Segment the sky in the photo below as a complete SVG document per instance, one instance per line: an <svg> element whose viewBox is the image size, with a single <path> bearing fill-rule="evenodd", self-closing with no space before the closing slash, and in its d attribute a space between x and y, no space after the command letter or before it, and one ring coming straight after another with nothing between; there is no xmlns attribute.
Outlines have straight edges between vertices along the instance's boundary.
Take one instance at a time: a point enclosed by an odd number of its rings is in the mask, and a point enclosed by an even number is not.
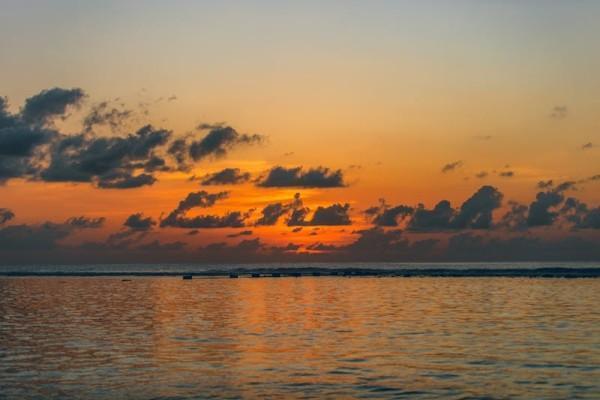
<svg viewBox="0 0 600 400"><path fill-rule="evenodd" d="M0 0L0 238L0 263L378 261L600 260L600 35L600 3L593 1L301 1L107 1L103 2Z"/></svg>

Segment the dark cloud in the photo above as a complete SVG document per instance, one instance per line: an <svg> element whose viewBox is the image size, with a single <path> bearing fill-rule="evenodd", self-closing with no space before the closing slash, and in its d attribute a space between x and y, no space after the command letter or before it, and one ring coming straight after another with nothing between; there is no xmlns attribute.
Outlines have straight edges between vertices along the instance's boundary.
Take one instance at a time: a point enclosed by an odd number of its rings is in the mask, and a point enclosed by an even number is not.
<svg viewBox="0 0 600 400"><path fill-rule="evenodd" d="M441 256L445 259L451 261L585 261L598 260L600 256L600 247L596 241L574 236L569 236L558 239L548 240L524 235L514 236L506 238L500 237L487 237L467 232L453 236L449 239L448 248Z"/></svg>
<svg viewBox="0 0 600 400"><path fill-rule="evenodd" d="M557 207L563 202L564 198L563 192L567 190L575 188L575 183L571 181L567 181L560 184L550 190L543 192L539 192L536 196L536 200L531 203L529 207L529 211L527 219L527 225L531 227L540 226L548 226L553 224L559 215L559 211L555 209Z"/></svg>
<svg viewBox="0 0 600 400"><path fill-rule="evenodd" d="M155 240L148 243L142 244L138 246L139 251L140 250L151 252L164 251L181 251L188 245L184 242L178 241L173 242L163 243L158 240Z"/></svg>
<svg viewBox="0 0 600 400"><path fill-rule="evenodd" d="M195 207L202 208L207 208L211 207L218 201L227 198L229 194L228 192L209 193L205 191L191 192L184 200L182 200L179 204L167 217L161 220L160 227L173 227L194 229L203 228L220 228L229 227L236 228L245 226L245 220L249 218L251 212L243 213L238 211L230 212L223 216L211 215L201 215L194 217L186 217L187 211Z"/></svg>
<svg viewBox="0 0 600 400"><path fill-rule="evenodd" d="M600 207L596 207L588 211L575 226L578 228L587 229L585 228L594 229L600 229Z"/></svg>
<svg viewBox="0 0 600 400"><path fill-rule="evenodd" d="M560 214L569 222L573 224L573 228L578 229L600 229L600 207L590 209L586 204L573 197L568 197L560 210Z"/></svg>
<svg viewBox="0 0 600 400"><path fill-rule="evenodd" d="M409 230L424 231L439 231L457 229L489 229L492 224L494 210L500 207L503 196L497 189L491 186L482 186L480 189L461 205L460 209L454 210L449 201L445 200L440 201L434 208L430 210L426 209L423 205L419 205L415 210L407 226Z"/></svg>
<svg viewBox="0 0 600 400"><path fill-rule="evenodd" d="M539 181L537 184L537 188L540 189L547 189L552 187L553 185L553 180L548 180L546 181Z"/></svg>
<svg viewBox="0 0 600 400"><path fill-rule="evenodd" d="M58 224L47 222L40 225L10 225L0 229L0 250L13 251L17 250L22 251L35 251L52 249L56 247L59 241L70 235L72 231L69 227L63 224Z"/></svg>
<svg viewBox="0 0 600 400"><path fill-rule="evenodd" d="M257 225L275 225L282 216L289 212L290 209L289 206L282 203L274 203L266 206L262 209L261 213L262 215L256 222Z"/></svg>
<svg viewBox="0 0 600 400"><path fill-rule="evenodd" d="M311 219L308 223L308 225L325 226L330 226L351 225L351 220L349 216L350 204L343 204L337 203L326 207L318 206Z"/></svg>
<svg viewBox="0 0 600 400"><path fill-rule="evenodd" d="M130 110L120 109L110 105L109 102L104 101L93 106L85 117L83 122L84 132L91 132L95 126L107 126L114 132L118 131L128 119L132 116L133 112Z"/></svg>
<svg viewBox="0 0 600 400"><path fill-rule="evenodd" d="M103 176L96 185L100 188L111 189L130 189L154 184L157 179L152 175L143 173L135 176L127 172L120 173L114 173Z"/></svg>
<svg viewBox="0 0 600 400"><path fill-rule="evenodd" d="M529 210L528 206L514 201L509 201L508 204L510 208L502 217L498 224L499 227L513 231L522 231L528 228L527 220L528 210Z"/></svg>
<svg viewBox="0 0 600 400"><path fill-rule="evenodd" d="M70 225L76 228L82 228L80 229L89 228L95 229L100 228L103 226L106 219L103 217L94 218L90 218L83 216L76 217L72 217L67 220L66 224Z"/></svg>
<svg viewBox="0 0 600 400"><path fill-rule="evenodd" d="M4 97L0 97L0 184L3 184L7 179L21 177L27 174L32 174L35 169L36 160L34 160L36 154L41 146L47 143L59 133L45 126L37 121L25 121L22 114L13 115L8 110L8 105L7 101Z"/></svg>
<svg viewBox="0 0 600 400"><path fill-rule="evenodd" d="M23 224L19 225L10 225L0 228L0 259L2 251L11 252L17 252L17 258L26 256L28 252L44 251L54 249L58 247L60 241L66 238L73 233L83 229L97 228L104 222L104 218L90 219L83 217L72 217L63 223L45 222L40 224L32 225Z"/></svg>
<svg viewBox="0 0 600 400"><path fill-rule="evenodd" d="M132 230L139 231L147 231L157 224L151 217L145 217L143 213L137 213L129 216L125 221L123 225L128 228Z"/></svg>
<svg viewBox="0 0 600 400"><path fill-rule="evenodd" d="M594 148L592 147L596 147L592 144L594 143L589 142L581 146L581 149L584 150L588 150Z"/></svg>
<svg viewBox="0 0 600 400"><path fill-rule="evenodd" d="M182 171L187 171L190 167L188 164L188 146L185 138L180 138L172 141L167 150L169 156L173 157L176 162L178 169Z"/></svg>
<svg viewBox="0 0 600 400"><path fill-rule="evenodd" d="M392 207L385 203L385 201L381 198L379 206L371 207L365 210L365 214L372 223L379 226L385 226L389 227L398 226L398 221L403 220L414 212L414 208L403 205Z"/></svg>
<svg viewBox="0 0 600 400"><path fill-rule="evenodd" d="M463 162L459 160L459 161L452 162L447 164L442 167L441 172L444 173L450 172L455 170L463 166Z"/></svg>
<svg viewBox="0 0 600 400"><path fill-rule="evenodd" d="M235 129L229 126L221 125L211 125L203 124L198 127L201 130L208 130L208 133L200 140L191 142L189 146L189 154L192 159L197 161L210 156L215 157L222 157L226 155L229 150L236 146L261 143L265 138L257 134L251 135L238 133Z"/></svg>
<svg viewBox="0 0 600 400"><path fill-rule="evenodd" d="M493 211L500 207L504 195L492 186L482 186L479 190L463 203L459 209L454 209L448 200L443 200L437 203L433 209L427 209L421 203L415 208L404 205L392 207L380 199L380 205L364 210L368 219L377 226L385 226L389 227L398 226L400 222L410 217L406 225L410 231L440 231L460 229L491 229L493 218Z"/></svg>
<svg viewBox="0 0 600 400"><path fill-rule="evenodd" d="M251 230L244 230L242 231L227 235L227 237L232 238L243 236L249 236L253 234L253 231Z"/></svg>
<svg viewBox="0 0 600 400"><path fill-rule="evenodd" d="M408 229L413 230L445 230L450 229L450 223L455 214L455 210L451 206L450 202L446 200L442 200L435 205L431 210L427 209L421 204L416 208L408 224Z"/></svg>
<svg viewBox="0 0 600 400"><path fill-rule="evenodd" d="M280 166L276 166L270 170L264 178L258 182L258 186L263 187L294 187L317 188L327 188L342 187L346 186L344 182L343 174L341 170L333 170L323 167L312 168L305 171L302 167L287 168Z"/></svg>
<svg viewBox="0 0 600 400"><path fill-rule="evenodd" d="M486 171L482 171L478 173L475 176L475 177L480 179L484 178L488 176L488 173Z"/></svg>
<svg viewBox="0 0 600 400"><path fill-rule="evenodd" d="M229 192L223 191L225 192L209 193L203 190L202 191L194 192L189 193L184 200L180 201L177 207L174 211L176 213L181 213L195 207L202 208L210 208L219 201L225 199L229 197Z"/></svg>
<svg viewBox="0 0 600 400"><path fill-rule="evenodd" d="M46 124L51 118L64 116L69 106L78 106L85 96L85 94L82 89L76 88L72 89L52 88L43 91L36 95L26 99L25 104L21 111L21 116L26 122L36 124Z"/></svg>
<svg viewBox="0 0 600 400"><path fill-rule="evenodd" d="M100 188L117 188L124 189L153 184L156 179L149 173L155 171L162 164L159 157L156 153L157 149L164 145L170 137L171 132L147 125L133 134L122 137L95 137L87 135L80 135L64 137L52 146L52 157L49 166L41 172L40 176L43 180L54 181L94 182ZM138 169L142 169L147 173L135 174Z"/></svg>
<svg viewBox="0 0 600 400"><path fill-rule="evenodd" d="M502 171L504 172L500 172L499 175L501 177L511 178L512 177L515 175L513 171Z"/></svg>
<svg viewBox="0 0 600 400"><path fill-rule="evenodd" d="M306 250L319 251L336 251L340 249L337 246L323 243L321 242L317 242L305 247L308 249Z"/></svg>
<svg viewBox="0 0 600 400"><path fill-rule="evenodd" d="M250 180L251 176L250 173L243 173L237 168L227 168L215 173L207 175L202 179L201 184L204 185L232 185L244 183Z"/></svg>
<svg viewBox="0 0 600 400"><path fill-rule="evenodd" d="M64 117L70 106L79 106L84 96L82 89L65 89L56 88L43 91L27 100L19 113L11 114L8 110L7 100L0 96L0 185L12 178L21 178L60 182L88 182L99 188L116 189L126 189L151 185L156 182L156 172L189 171L193 162L208 156L222 156L238 145L257 143L264 139L259 135L240 134L234 128L222 125L202 126L210 132L197 141L192 134L182 138L173 138L172 132L147 125L133 133L115 136L99 136L94 131L96 126L106 126L115 131L123 131L125 123L132 115L131 111L122 109L122 105L115 107L108 102L103 102L93 106L84 118L81 131L70 134L60 133L52 122L53 118Z"/></svg>
<svg viewBox="0 0 600 400"><path fill-rule="evenodd" d="M311 210L307 207L305 207L299 193L296 193L293 200L289 203L276 203L270 204L264 207L261 212L261 217L256 221L256 225L275 225L283 216L287 216L286 222L287 226L313 226L328 225L332 226L341 225L351 225L351 220L349 214L350 208L349 204L340 204L338 203L327 206L320 206L315 210L310 219L308 219Z"/></svg>
<svg viewBox="0 0 600 400"><path fill-rule="evenodd" d="M245 222L249 215L248 213L243 213L239 211L232 211L234 212L229 212L222 216L214 215L201 215L194 217L188 217L181 215L172 216L170 214L168 218L162 220L160 226L163 227L172 227L193 229L206 228L224 228L228 227L233 228L245 227Z"/></svg>
<svg viewBox="0 0 600 400"><path fill-rule="evenodd" d="M429 239L412 242L407 238L405 238L402 231L398 229L388 230L378 227L357 231L358 237L355 241L345 246L339 247L337 252L341 253L343 259L355 260L379 260L383 261L396 260L414 261L426 257L431 257L438 240L436 239Z"/></svg>
<svg viewBox="0 0 600 400"><path fill-rule="evenodd" d="M483 186L470 198L463 203L458 213L451 222L452 226L459 229L469 228L474 229L487 229L491 227L492 221L492 214L494 210L500 207L504 195L495 188L491 186Z"/></svg>
<svg viewBox="0 0 600 400"><path fill-rule="evenodd" d="M15 217L15 215L10 209L4 208L0 208L0 225L2 225L11 220Z"/></svg>

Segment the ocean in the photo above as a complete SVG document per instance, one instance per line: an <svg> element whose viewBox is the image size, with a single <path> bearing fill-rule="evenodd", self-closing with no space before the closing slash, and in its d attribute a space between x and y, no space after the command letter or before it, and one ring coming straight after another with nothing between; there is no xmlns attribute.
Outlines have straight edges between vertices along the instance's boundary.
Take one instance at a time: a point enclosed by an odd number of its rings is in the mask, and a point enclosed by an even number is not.
<svg viewBox="0 0 600 400"><path fill-rule="evenodd" d="M316 265L209 266L182 265L74 266L0 266L0 320L0 399L66 398L113 399L292 398L312 399L367 398L453 399L514 398L533 399L600 398L600 280L595 278L566 279L554 277L491 276L397 276L402 269L463 270L503 270L549 268L584 270L598 268L598 264L504 264L396 264ZM268 270L303 270L302 276L269 277ZM364 274L363 269L395 271L389 274ZM331 270L358 272L336 276L326 273ZM261 271L261 278L250 278L244 271ZM187 280L181 279L180 273L198 274ZM222 274L239 271L238 280ZM150 274L165 271L164 277Z"/></svg>

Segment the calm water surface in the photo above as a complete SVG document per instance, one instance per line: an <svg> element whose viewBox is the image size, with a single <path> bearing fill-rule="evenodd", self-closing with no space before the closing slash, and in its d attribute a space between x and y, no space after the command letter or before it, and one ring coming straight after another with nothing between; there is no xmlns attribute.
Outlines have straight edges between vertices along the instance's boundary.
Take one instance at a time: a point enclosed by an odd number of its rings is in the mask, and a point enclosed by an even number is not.
<svg viewBox="0 0 600 400"><path fill-rule="evenodd" d="M219 279L135 278L128 282L117 278L0 278L0 398L141 398L600 398L600 279L437 278L379 278L305 277L299 278Z"/></svg>

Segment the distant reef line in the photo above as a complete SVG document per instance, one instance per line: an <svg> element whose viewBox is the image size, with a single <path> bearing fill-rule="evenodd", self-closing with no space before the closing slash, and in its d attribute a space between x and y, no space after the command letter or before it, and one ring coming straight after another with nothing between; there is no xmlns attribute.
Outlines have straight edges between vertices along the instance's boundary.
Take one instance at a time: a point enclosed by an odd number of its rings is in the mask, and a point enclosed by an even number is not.
<svg viewBox="0 0 600 400"><path fill-rule="evenodd" d="M38 271L0 271L0 277L141 277L171 277L184 276L188 278L217 278L221 277L238 278L245 278L318 277L453 277L459 278L470 277L498 277L551 278L600 278L600 268L578 268L558 267L524 268L464 268L460 269L440 268L429 268L425 269L411 268L392 269L358 268L291 267L283 268L265 268L241 268L222 270L195 271L191 269L176 271Z"/></svg>

